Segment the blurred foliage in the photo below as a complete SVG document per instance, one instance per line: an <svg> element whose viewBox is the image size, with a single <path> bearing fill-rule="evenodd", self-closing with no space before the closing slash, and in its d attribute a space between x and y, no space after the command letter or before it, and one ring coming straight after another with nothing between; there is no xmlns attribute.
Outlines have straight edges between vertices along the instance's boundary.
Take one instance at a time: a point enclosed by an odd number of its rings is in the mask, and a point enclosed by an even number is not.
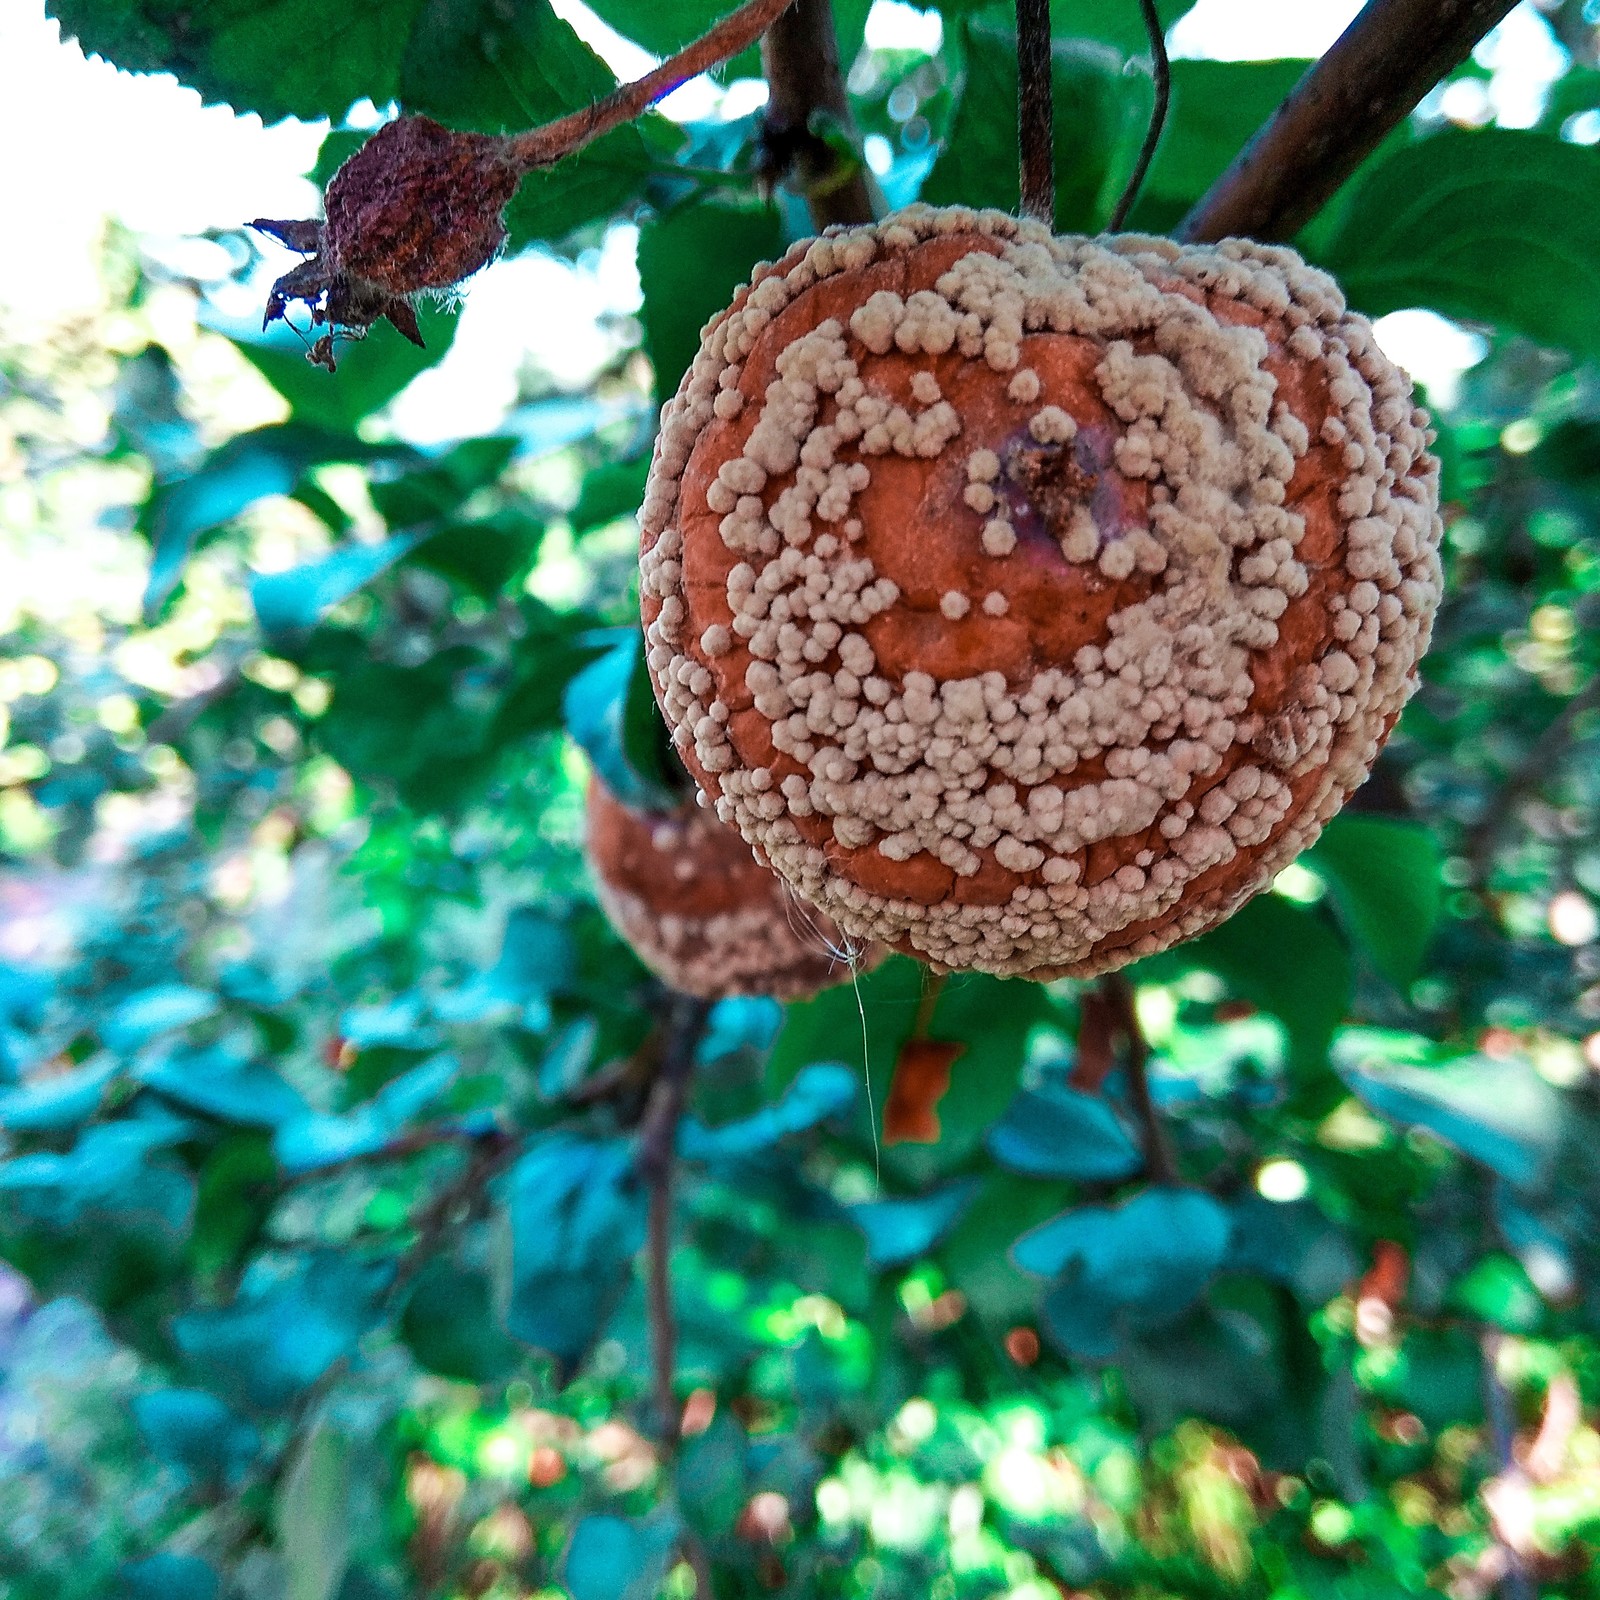
<svg viewBox="0 0 1600 1600"><path fill-rule="evenodd" d="M653 117L527 185L512 214L514 241L572 258L637 224L644 305L581 392L531 374L499 433L422 451L384 425L388 402L449 350L453 313L429 311L425 352L379 330L326 377L289 338L224 337L200 287L112 242L105 315L33 346L0 345L0 539L12 568L102 575L0 595L0 1534L0 1589L15 1600L341 1600L688 1597L703 1562L717 1595L1040 1600L1059 1595L1354 1600L1402 1593L1600 1595L1586 1553L1600 1529L1600 414L1590 310L1600 152L1558 135L1599 101L1591 32L1572 5L1556 21L1579 53L1540 130L1467 130L1420 118L1385 146L1305 238L1367 312L1428 305L1481 328L1489 352L1440 419L1449 593L1420 692L1368 785L1309 855L1227 926L1132 972L1178 1183L1149 1183L1128 1079L1080 986L952 979L933 1001L904 959L803 1005L727 1001L712 1013L683 1126L672 1269L685 1440L674 1455L653 1442L636 1073L663 998L595 909L578 852L588 764L641 800L670 788L638 677L631 548L652 416L730 286L804 227L798 197L758 193L754 118L677 126ZM359 138L337 122L363 96L482 128L549 116L606 89L611 75L544 3L396 0L356 7L57 0L65 28L127 68L165 70L244 111L331 117L323 177ZM1009 203L1014 86L1005 13L952 3L940 52L860 50L863 7L839 8L855 111L888 196ZM1135 8L1058 4L1062 222L1100 226L1136 147L1151 96ZM1279 99L1301 64L1178 62L1172 127L1134 220L1170 226ZM923 1034L955 1056L936 1143L878 1145L896 1055ZM691 36L716 7L605 0L605 20L655 51ZM227 422L217 373L254 405L254 426Z"/></svg>

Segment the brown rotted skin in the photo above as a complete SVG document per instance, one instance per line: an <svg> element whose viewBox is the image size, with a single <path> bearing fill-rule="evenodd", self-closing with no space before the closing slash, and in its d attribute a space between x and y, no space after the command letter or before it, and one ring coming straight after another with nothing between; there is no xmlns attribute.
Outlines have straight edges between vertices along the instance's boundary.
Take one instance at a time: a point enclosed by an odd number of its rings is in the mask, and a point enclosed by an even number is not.
<svg viewBox="0 0 1600 1600"><path fill-rule="evenodd" d="M1044 977L1105 971L1220 921L1294 858L1365 776L1411 689L1438 596L1437 470L1423 413L1329 281L1288 253L1239 244L1215 253L1142 240L1054 241L1042 266L1043 231L992 215L918 210L809 254L799 246L708 330L702 356L667 412L643 519L644 614L657 689L690 769L726 819L847 929L935 962ZM800 728L810 697L787 698L796 677L830 671L846 719L876 714L844 652L802 591L863 560L894 597L841 626L887 697L909 709L907 675L928 674L947 711L962 680L990 686L986 721L949 724L924 758L945 821L930 825L894 787L906 760L848 744L855 724ZM780 502L798 473L759 436L798 408L792 431L824 472L860 464L844 510L818 502L801 531ZM810 565L779 591L811 653L785 666L767 602L750 609L740 567L760 577L793 545ZM975 787L956 774L961 744L981 752L1024 712L1057 759L1029 764L1004 751ZM1025 275L1023 324L994 333L985 256ZM873 449L868 427L886 402L928 422L929 440ZM1105 650L1119 628L1135 628L1128 690L1079 651ZM1054 708L1027 710L1026 697L1052 674L1069 676ZM1045 786L1084 806L1085 821L1054 824L1062 811ZM961 326L953 344L938 329L944 305ZM940 841L938 827L967 828L970 845ZM873 407L839 423L859 390ZM984 530L997 516L1007 525L996 546ZM823 772L834 746L849 766Z"/></svg>
<svg viewBox="0 0 1600 1600"><path fill-rule="evenodd" d="M713 1000L735 995L767 995L782 999L803 998L850 977L852 966L847 944L828 918L796 900L781 880L757 861L748 844L706 809L692 802L669 814L639 812L626 807L593 779L587 797L586 850L602 904L615 928L654 973L682 992Z"/></svg>

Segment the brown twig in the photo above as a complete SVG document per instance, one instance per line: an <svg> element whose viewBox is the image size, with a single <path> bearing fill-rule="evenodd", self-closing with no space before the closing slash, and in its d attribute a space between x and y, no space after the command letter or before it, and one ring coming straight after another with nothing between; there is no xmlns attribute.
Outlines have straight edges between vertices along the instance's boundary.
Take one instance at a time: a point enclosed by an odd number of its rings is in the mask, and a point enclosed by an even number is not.
<svg viewBox="0 0 1600 1600"><path fill-rule="evenodd" d="M1517 0L1370 0L1348 29L1306 74L1285 101L1179 226L1178 237L1197 242L1239 235L1264 240L1288 238L1310 219L1432 88L1469 55L1475 44L1512 10Z"/></svg>
<svg viewBox="0 0 1600 1600"><path fill-rule="evenodd" d="M639 116L654 103L692 79L726 62L754 43L789 7L793 0L746 0L745 4L713 26L706 33L639 79L620 87L589 107L509 139L506 148L511 161L525 171L548 165Z"/></svg>
<svg viewBox="0 0 1600 1600"><path fill-rule="evenodd" d="M852 123L830 0L796 0L789 9L781 9L762 39L761 56L770 94L765 112L763 141L774 168L797 176L814 226L819 230L831 225L871 223L875 214L873 188L863 165L846 161L816 130L815 121L825 117L848 136Z"/></svg>
<svg viewBox="0 0 1600 1600"><path fill-rule="evenodd" d="M697 1049L709 1016L710 1002L676 993L670 999L661 1030L662 1046L656 1079L639 1128L639 1167L649 1190L647 1261L647 1299L652 1339L653 1393L662 1448L670 1453L677 1445L681 1420L675 1398L676 1330L670 1283L670 1253L676 1140Z"/></svg>
<svg viewBox="0 0 1600 1600"><path fill-rule="evenodd" d="M1134 168L1109 220L1108 230L1114 232L1122 228L1137 198L1154 158L1164 127L1170 102L1171 72L1164 34L1155 0L1140 0L1152 55L1155 98L1147 133Z"/></svg>
<svg viewBox="0 0 1600 1600"><path fill-rule="evenodd" d="M1148 1078L1149 1047L1137 1015L1133 986L1124 972L1115 972L1101 978L1100 991L1116 1027L1125 1037L1125 1066L1130 1093L1139 1125L1147 1178L1158 1184L1172 1184L1178 1180L1178 1171L1171 1147L1150 1093Z"/></svg>
<svg viewBox="0 0 1600 1600"><path fill-rule="evenodd" d="M1053 228L1055 207L1053 93L1053 57L1049 0L1015 0L1018 66L1018 122L1021 213Z"/></svg>

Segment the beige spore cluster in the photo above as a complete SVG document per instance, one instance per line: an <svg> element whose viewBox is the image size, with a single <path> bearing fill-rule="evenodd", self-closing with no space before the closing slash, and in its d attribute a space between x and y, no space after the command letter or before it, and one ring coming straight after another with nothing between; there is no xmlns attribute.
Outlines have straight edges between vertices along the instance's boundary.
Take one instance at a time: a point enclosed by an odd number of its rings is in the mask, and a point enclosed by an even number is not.
<svg viewBox="0 0 1600 1600"><path fill-rule="evenodd" d="M1106 971L1223 919L1306 847L1367 773L1412 688L1440 593L1438 487L1427 417L1332 281L1286 249L1235 241L1201 249L1143 236L1063 237L999 213L914 207L872 227L835 231L762 268L714 323L663 422L641 521L648 664L678 747L711 803L796 889L856 938L885 942L945 968L1044 975Z"/></svg>

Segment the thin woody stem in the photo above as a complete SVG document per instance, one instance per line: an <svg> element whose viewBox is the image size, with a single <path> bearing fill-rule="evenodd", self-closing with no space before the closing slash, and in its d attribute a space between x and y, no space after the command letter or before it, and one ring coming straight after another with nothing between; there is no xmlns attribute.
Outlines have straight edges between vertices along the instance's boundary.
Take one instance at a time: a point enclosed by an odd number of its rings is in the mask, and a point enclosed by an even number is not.
<svg viewBox="0 0 1600 1600"><path fill-rule="evenodd" d="M1168 1185L1175 1183L1178 1177L1177 1164L1149 1089L1148 1070L1149 1047L1137 1014L1133 986L1123 971L1102 978L1100 988L1115 1026L1124 1036L1126 1044L1125 1064L1130 1094L1139 1124L1147 1177L1154 1183Z"/></svg>
<svg viewBox="0 0 1600 1600"><path fill-rule="evenodd" d="M1155 102L1145 139L1133 171L1109 221L1109 231L1118 231L1123 227L1152 164L1163 130L1170 102L1171 86L1171 70L1162 27L1155 0L1140 0L1151 49L1154 73Z"/></svg>
<svg viewBox="0 0 1600 1600"><path fill-rule="evenodd" d="M522 172L549 165L635 118L674 89L733 58L756 41L794 0L747 0L745 4L713 26L704 35L636 81L620 87L588 107L506 140L508 157Z"/></svg>
<svg viewBox="0 0 1600 1600"><path fill-rule="evenodd" d="M1018 120L1021 211L1027 216L1053 227L1055 206L1052 52L1049 0L1016 0L1018 71Z"/></svg>
<svg viewBox="0 0 1600 1600"><path fill-rule="evenodd" d="M647 1300L653 1347L653 1391L662 1445L669 1453L679 1443L680 1419L675 1397L676 1329L670 1282L670 1249L677 1131L683 1112L696 1051L709 1017L710 1003L687 995L673 994L662 1028L662 1046L657 1075L639 1131L639 1168L649 1190L647 1261Z"/></svg>

